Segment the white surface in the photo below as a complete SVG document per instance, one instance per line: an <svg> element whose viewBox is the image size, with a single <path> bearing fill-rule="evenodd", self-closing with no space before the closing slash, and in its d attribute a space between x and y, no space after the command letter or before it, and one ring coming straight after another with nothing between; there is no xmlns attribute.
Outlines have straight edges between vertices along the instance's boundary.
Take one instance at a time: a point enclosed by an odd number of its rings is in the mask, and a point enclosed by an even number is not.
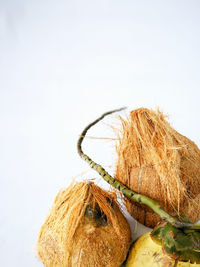
<svg viewBox="0 0 200 267"><path fill-rule="evenodd" d="M56 1L45 0L28 1L0 0L0 200L0 245L1 267L38 267L42 265L35 255L34 249L40 227L59 189L68 185L73 177L85 172L80 178L99 177L77 156L76 145L78 135L87 124L105 111L127 105L131 109L143 106L153 108L159 106L161 110L170 115L170 122L179 131L200 145L199 137L200 129L200 97L199 93L200 83L200 37L199 33L200 23L200 4L199 0L177 1L147 1L89 0L83 1L62 0ZM110 171L109 165L113 165L115 159L114 142L98 140L87 139L84 148L94 159L103 164ZM111 137L114 133L106 124L102 123L91 131L87 135ZM106 123L119 124L115 117L105 119Z"/></svg>

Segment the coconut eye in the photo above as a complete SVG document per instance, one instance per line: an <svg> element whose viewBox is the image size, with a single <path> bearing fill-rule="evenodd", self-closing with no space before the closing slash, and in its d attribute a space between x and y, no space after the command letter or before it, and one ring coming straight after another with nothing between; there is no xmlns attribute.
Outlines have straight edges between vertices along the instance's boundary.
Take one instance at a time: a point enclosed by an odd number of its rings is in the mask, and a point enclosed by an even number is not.
<svg viewBox="0 0 200 267"><path fill-rule="evenodd" d="M95 221L99 224L103 226L106 226L108 224L107 221L107 217L104 212L100 209L99 205L97 204L94 211L94 215Z"/></svg>
<svg viewBox="0 0 200 267"><path fill-rule="evenodd" d="M83 214L91 219L93 218L93 211L90 205L87 205L86 209L85 210L85 214Z"/></svg>
<svg viewBox="0 0 200 267"><path fill-rule="evenodd" d="M92 207L91 204L87 205L85 212L85 216L89 218L90 220L94 220L97 224L97 225L101 226L105 226L108 225L107 221L107 217L104 212L100 209L99 205L96 202L95 207Z"/></svg>

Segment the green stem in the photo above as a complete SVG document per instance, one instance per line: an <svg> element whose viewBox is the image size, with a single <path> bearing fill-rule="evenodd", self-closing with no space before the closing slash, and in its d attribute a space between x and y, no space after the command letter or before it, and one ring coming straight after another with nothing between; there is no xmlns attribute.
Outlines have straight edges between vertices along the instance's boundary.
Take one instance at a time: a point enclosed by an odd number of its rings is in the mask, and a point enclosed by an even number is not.
<svg viewBox="0 0 200 267"><path fill-rule="evenodd" d="M125 108L120 108L122 109L118 109L111 111L105 113L93 122L88 125L83 131L81 134L77 144L78 153L82 159L86 161L90 166L92 168L99 173L102 178L111 185L120 191L120 192L133 201L138 203L143 204L149 207L164 220L178 228L189 229L193 229L200 230L200 224L195 224L186 222L182 222L178 221L173 217L163 210L161 206L155 201L148 197L141 194L135 192L131 190L122 183L118 181L118 180L114 178L100 165L95 162L88 156L82 151L82 142L86 134L89 129L90 128L101 120L106 116L115 112L123 110Z"/></svg>

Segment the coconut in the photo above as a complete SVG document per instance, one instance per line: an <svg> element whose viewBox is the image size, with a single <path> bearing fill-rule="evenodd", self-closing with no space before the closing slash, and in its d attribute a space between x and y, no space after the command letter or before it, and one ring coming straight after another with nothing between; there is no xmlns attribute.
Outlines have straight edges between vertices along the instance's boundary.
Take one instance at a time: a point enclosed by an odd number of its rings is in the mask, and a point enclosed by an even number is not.
<svg viewBox="0 0 200 267"><path fill-rule="evenodd" d="M121 182L134 191L147 196L157 201L165 210L173 216L178 216L182 214L189 218L192 222L196 222L199 218L200 210L200 151L194 142L193 142L173 129L168 122L165 115L159 111L155 111L144 108L140 108L132 111L126 120L121 118L122 126L118 133L117 154L118 154L115 177ZM162 219L149 208L125 198L125 204L127 209L132 216L141 223L149 227L153 227Z"/></svg>
<svg viewBox="0 0 200 267"><path fill-rule="evenodd" d="M133 245L130 251L125 267L175 267L173 266L180 267L200 267L200 264L196 263L193 263L189 261L183 261L176 259L175 258L171 256L166 254L163 250L162 246L154 241L151 237L151 233L147 232L139 237Z"/></svg>
<svg viewBox="0 0 200 267"><path fill-rule="evenodd" d="M38 254L43 263L47 267L86 267L90 266L101 267L116 267L121 265L125 259L131 242L131 234L129 224L120 210L114 193L109 193L100 188L91 182L79 182L58 193L49 214L41 228L37 244L37 248Z"/></svg>

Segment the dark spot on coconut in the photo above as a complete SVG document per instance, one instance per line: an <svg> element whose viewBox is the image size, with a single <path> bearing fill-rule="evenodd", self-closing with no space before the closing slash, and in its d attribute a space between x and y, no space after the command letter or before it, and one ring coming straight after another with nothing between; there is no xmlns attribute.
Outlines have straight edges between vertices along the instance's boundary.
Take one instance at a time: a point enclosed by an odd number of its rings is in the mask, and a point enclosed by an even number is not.
<svg viewBox="0 0 200 267"><path fill-rule="evenodd" d="M94 212L94 218L97 223L102 226L106 226L107 224L107 217L104 212L100 209L99 205L96 205Z"/></svg>
<svg viewBox="0 0 200 267"><path fill-rule="evenodd" d="M98 224L96 225L102 226L106 226L107 224L107 217L104 212L100 209L99 205L96 202L95 207L92 207L90 204L86 206L85 214L83 214L91 220L95 221Z"/></svg>
<svg viewBox="0 0 200 267"><path fill-rule="evenodd" d="M113 202L110 198L106 197L107 202L109 203L112 208L114 208Z"/></svg>
<svg viewBox="0 0 200 267"><path fill-rule="evenodd" d="M91 219L93 218L93 211L90 205L87 205L85 210L85 214L83 214Z"/></svg>

